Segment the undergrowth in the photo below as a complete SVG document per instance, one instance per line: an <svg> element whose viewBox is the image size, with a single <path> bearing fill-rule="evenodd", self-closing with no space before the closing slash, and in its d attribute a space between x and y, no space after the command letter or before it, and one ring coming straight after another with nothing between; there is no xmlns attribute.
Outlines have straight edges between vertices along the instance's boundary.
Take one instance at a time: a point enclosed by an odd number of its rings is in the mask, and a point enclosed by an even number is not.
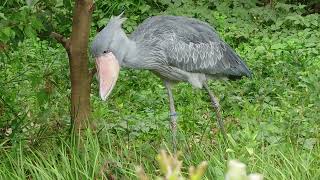
<svg viewBox="0 0 320 180"><path fill-rule="evenodd" d="M320 30L320 14L305 15L305 6L278 3L272 6L257 6L253 3L243 3L236 1L226 1L222 3L213 3L209 1L183 1L172 4L169 0L167 4L159 2L157 9L152 5L141 4L140 9L126 11L128 18L124 25L125 31L130 32L147 16L157 14L185 15L203 20L214 26L224 40L230 44L243 58L253 72L253 78L236 81L212 81L209 85L218 97L220 101L228 135L228 145L224 144L216 125L214 115L206 93L183 83L174 87L174 96L178 113L179 133L179 147L185 168L207 160L209 164L205 177L209 179L223 179L226 169L226 162L231 159L238 159L247 164L249 172L259 172L269 179L320 179L320 132L320 100L319 94L320 84ZM69 137L70 122L69 115L69 99L70 89L67 58L63 48L51 41L37 38L27 38L14 49L1 54L0 69L0 179L96 179L113 176L122 179L136 178L135 169L140 164L149 176L154 177L159 174L155 159L160 149L171 149L171 137L169 129L169 110L166 92L162 82L150 72L146 71L123 69L120 74L119 80L108 102L103 102L99 99L96 80L92 86L91 102L93 114L92 119L98 128L96 132L87 136L82 148L78 149ZM123 6L115 6L108 13L100 12L99 7L112 8L99 1L94 20L93 29L99 28L109 17L110 13L120 12L125 6L132 7L127 0ZM101 22L96 20L106 18Z"/></svg>

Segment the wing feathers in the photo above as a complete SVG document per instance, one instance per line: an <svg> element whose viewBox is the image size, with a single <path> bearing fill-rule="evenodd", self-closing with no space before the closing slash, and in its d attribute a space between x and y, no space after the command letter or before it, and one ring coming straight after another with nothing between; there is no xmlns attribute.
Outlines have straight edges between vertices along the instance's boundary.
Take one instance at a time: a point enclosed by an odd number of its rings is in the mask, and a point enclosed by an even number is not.
<svg viewBox="0 0 320 180"><path fill-rule="evenodd" d="M162 62L166 65L172 66L184 71L192 72L203 73L215 76L233 76L237 77L246 76L251 76L251 73L239 56L233 51L231 47L220 39L218 35L212 27L206 23L192 18L173 16L155 16L144 21L131 36L131 39L135 41L152 55L157 54L165 55L158 58L151 58L155 61Z"/></svg>
<svg viewBox="0 0 320 180"><path fill-rule="evenodd" d="M228 76L251 76L251 73L241 59L228 45L221 41L220 42L198 43L187 43L175 39L170 43L169 43L166 50L167 54L168 63L172 66L191 72L200 72L209 74L214 75L216 74Z"/></svg>

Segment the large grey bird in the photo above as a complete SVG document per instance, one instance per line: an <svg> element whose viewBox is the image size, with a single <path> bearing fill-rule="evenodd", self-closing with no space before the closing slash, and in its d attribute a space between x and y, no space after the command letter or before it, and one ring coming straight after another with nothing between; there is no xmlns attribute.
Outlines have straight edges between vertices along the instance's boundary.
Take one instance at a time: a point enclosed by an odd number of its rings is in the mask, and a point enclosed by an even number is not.
<svg viewBox="0 0 320 180"><path fill-rule="evenodd" d="M230 46L221 39L213 28L204 22L191 18L176 16L156 16L148 18L141 24L137 28L128 39L121 26L125 19L121 15L111 18L107 26L98 33L95 38L92 45L92 55L96 60L96 64L100 86L100 95L103 100L106 100L115 85L119 73L120 67L124 67L150 70L160 77L164 82L169 98L171 123L171 127L173 135L173 145L176 150L176 135L177 119L172 92L172 84L179 82L188 82L198 88L203 88L208 92L217 117L218 124L225 137L225 133L218 100L210 90L207 84L207 80L223 78L236 79L246 76L250 77L251 73L246 65Z"/></svg>

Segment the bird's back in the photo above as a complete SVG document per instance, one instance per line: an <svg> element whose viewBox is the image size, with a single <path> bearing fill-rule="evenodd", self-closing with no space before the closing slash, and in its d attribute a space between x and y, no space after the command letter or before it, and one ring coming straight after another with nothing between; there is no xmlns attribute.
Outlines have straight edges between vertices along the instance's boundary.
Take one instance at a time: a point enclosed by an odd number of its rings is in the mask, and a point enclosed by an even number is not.
<svg viewBox="0 0 320 180"><path fill-rule="evenodd" d="M230 46L220 39L218 35L212 27L206 23L196 19L178 16L155 16L145 20L143 23L138 26L136 30L132 33L130 38L135 41L149 51L153 56L158 57L158 61L165 65L177 68L187 72L196 73L202 73L213 76L218 76L235 78L243 76L251 76L250 71L238 55L234 52Z"/></svg>
<svg viewBox="0 0 320 180"><path fill-rule="evenodd" d="M208 25L208 24L193 18L184 17L180 16L154 16L147 19L141 24L137 28L131 35L131 38L135 40L147 40L167 36L173 33L182 37L185 41L196 42L200 43L205 42L214 41L220 38L218 36L215 32L213 28Z"/></svg>

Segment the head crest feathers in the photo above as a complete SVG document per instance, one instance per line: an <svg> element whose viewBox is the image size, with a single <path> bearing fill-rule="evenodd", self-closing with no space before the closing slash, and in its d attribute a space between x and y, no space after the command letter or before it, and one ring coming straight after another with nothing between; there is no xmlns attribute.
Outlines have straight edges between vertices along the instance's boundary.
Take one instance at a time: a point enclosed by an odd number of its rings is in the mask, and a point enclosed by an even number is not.
<svg viewBox="0 0 320 180"><path fill-rule="evenodd" d="M123 23L127 18L123 17L122 17L124 13L124 11L122 12L117 16L111 16L110 21L109 20L108 25L120 25L120 27Z"/></svg>

